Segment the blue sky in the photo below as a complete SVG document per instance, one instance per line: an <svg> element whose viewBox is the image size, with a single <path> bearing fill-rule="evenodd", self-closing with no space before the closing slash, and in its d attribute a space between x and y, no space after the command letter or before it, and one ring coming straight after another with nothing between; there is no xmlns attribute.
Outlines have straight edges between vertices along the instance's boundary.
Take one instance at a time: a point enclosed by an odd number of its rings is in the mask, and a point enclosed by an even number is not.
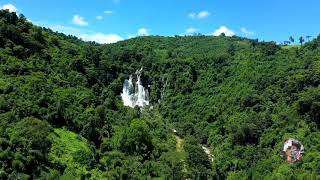
<svg viewBox="0 0 320 180"><path fill-rule="evenodd" d="M310 35L314 37L320 33L320 0L314 0L218 0L105 0L56 0L52 1L46 0L0 0L1 7L24 14L29 20L38 25L48 27L56 31L75 35L85 40L93 40L103 43L109 43L141 35L162 35L166 36L183 35L198 33L209 35L217 35L223 32L228 35L235 35L269 41L273 40L279 42L287 40L289 36L293 36L297 39L300 36Z"/></svg>

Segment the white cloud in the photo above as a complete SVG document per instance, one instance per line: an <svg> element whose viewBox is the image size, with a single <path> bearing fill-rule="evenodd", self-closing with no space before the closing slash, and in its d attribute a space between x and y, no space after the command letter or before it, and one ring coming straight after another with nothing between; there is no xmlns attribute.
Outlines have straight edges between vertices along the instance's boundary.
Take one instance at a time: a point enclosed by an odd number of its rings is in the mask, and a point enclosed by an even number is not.
<svg viewBox="0 0 320 180"><path fill-rule="evenodd" d="M104 13L109 15L113 14L113 11L109 10L105 10L107 11L104 11Z"/></svg>
<svg viewBox="0 0 320 180"><path fill-rule="evenodd" d="M53 25L41 24L44 26L48 27L54 31L62 32L63 33L68 35L72 35L82 39L82 40L87 41L94 41L101 44L108 44L117 42L123 40L123 39L120 35L114 34L106 34L104 33L81 29L67 26L59 25Z"/></svg>
<svg viewBox="0 0 320 180"><path fill-rule="evenodd" d="M247 36L254 35L255 33L255 32L247 30L246 28L242 27L241 30L241 32L245 34Z"/></svg>
<svg viewBox="0 0 320 180"><path fill-rule="evenodd" d="M112 15L113 13L113 11L109 10L107 10L103 12L104 14L108 15ZM101 20L105 17L103 15L99 15L97 16L96 17L97 20ZM83 20L83 19L82 18L82 20Z"/></svg>
<svg viewBox="0 0 320 180"><path fill-rule="evenodd" d="M131 39L136 37L137 36L131 34L127 36L127 39Z"/></svg>
<svg viewBox="0 0 320 180"><path fill-rule="evenodd" d="M233 36L236 34L230 29L229 29L225 26L221 26L216 30L215 31L213 34L214 36L218 36L222 34L223 33L227 36Z"/></svg>
<svg viewBox="0 0 320 180"><path fill-rule="evenodd" d="M192 19L202 19L206 18L211 14L207 11L201 11L197 13L193 12L192 12L188 14L188 17Z"/></svg>
<svg viewBox="0 0 320 180"><path fill-rule="evenodd" d="M74 15L72 20L73 24L80 26L88 26L89 25L88 22L85 21L84 18L76 14L77 15Z"/></svg>
<svg viewBox="0 0 320 180"><path fill-rule="evenodd" d="M203 11L199 12L197 16L199 18L197 19L202 19L207 17L211 14L210 13L206 11Z"/></svg>
<svg viewBox="0 0 320 180"><path fill-rule="evenodd" d="M189 28L187 28L186 31L187 34L191 34L195 33L199 31L199 29L191 27Z"/></svg>
<svg viewBox="0 0 320 180"><path fill-rule="evenodd" d="M5 4L0 8L4 10L9 10L9 12L17 12L18 9L13 5L11 4Z"/></svg>
<svg viewBox="0 0 320 180"><path fill-rule="evenodd" d="M146 28L142 28L138 29L137 35L140 36L148 36L150 34L150 30Z"/></svg>
<svg viewBox="0 0 320 180"><path fill-rule="evenodd" d="M106 44L115 43L124 39L120 36L116 34L106 34L100 33L96 33L94 34L81 34L80 37L82 39L85 41L94 41L101 44Z"/></svg>
<svg viewBox="0 0 320 180"><path fill-rule="evenodd" d="M96 16L97 21L98 20L102 20L103 18L103 16L99 15L100 16Z"/></svg>

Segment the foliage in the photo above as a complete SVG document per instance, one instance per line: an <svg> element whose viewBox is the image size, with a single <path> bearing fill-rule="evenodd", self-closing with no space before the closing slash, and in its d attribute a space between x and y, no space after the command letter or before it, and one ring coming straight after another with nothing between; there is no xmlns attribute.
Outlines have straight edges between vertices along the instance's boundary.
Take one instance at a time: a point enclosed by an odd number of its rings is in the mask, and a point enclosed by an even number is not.
<svg viewBox="0 0 320 180"><path fill-rule="evenodd" d="M319 129L320 109L320 36L304 44L301 39L301 47L282 48L274 42L262 42L240 37L184 36L166 37L154 36L133 38L113 44L101 45L91 42L84 42L76 38L33 25L22 15L18 16L14 13L0 10L0 179L174 179L236 179L240 177L244 179L268 178L273 179L319 179L320 135ZM120 96L124 80L143 66L141 78L144 87L148 87L152 106L140 109L124 107ZM305 148L303 161L289 166L279 155L284 141L289 138L295 138L302 142ZM202 149L202 145L212 148L213 162L209 161L208 157Z"/></svg>

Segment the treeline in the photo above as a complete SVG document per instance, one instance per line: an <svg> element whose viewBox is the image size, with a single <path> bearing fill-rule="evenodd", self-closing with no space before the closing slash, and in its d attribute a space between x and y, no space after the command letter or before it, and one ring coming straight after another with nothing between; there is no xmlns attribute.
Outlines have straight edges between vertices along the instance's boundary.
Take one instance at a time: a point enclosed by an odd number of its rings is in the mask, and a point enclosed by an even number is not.
<svg viewBox="0 0 320 180"><path fill-rule="evenodd" d="M284 48L273 42L263 42L237 37L211 37L207 36L169 37L140 37L108 45L101 45L91 42L84 42L72 36L67 36L49 29L34 26L22 15L0 10L0 179L49 179L60 178L73 179L185 179L255 179L269 177L273 179L319 179L320 169L320 135L319 131L320 117L320 36L300 47ZM143 66L142 79L144 86L149 88L152 107L148 107L144 109L124 107L120 96L124 80ZM285 139L292 137L301 140L306 150L303 161L293 165L288 164L279 157ZM202 145L210 147L214 158L212 163L203 150ZM178 146L173 129L177 130L176 135L183 139L182 148Z"/></svg>

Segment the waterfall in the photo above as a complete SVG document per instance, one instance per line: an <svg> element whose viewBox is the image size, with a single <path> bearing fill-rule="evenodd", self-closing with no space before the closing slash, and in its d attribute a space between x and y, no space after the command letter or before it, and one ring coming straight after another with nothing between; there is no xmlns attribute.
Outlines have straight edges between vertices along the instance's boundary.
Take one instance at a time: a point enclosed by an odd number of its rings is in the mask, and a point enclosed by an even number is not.
<svg viewBox="0 0 320 180"><path fill-rule="evenodd" d="M202 146L202 148L206 154L207 154L210 161L213 162L214 160L214 155L212 154L210 149L204 146Z"/></svg>
<svg viewBox="0 0 320 180"><path fill-rule="evenodd" d="M141 75L142 67L140 70L136 71L135 76L136 74L137 80L134 87L132 75L130 75L129 79L124 81L123 88L121 95L124 105L124 106L128 106L132 108L136 107L134 106L143 107L150 104L149 103L149 94L147 88L144 88L141 81Z"/></svg>
<svg viewBox="0 0 320 180"><path fill-rule="evenodd" d="M168 78L165 79L165 76L162 76L161 81L160 97L160 99L158 99L158 102L159 104L164 97L165 95L165 90L168 85Z"/></svg>

